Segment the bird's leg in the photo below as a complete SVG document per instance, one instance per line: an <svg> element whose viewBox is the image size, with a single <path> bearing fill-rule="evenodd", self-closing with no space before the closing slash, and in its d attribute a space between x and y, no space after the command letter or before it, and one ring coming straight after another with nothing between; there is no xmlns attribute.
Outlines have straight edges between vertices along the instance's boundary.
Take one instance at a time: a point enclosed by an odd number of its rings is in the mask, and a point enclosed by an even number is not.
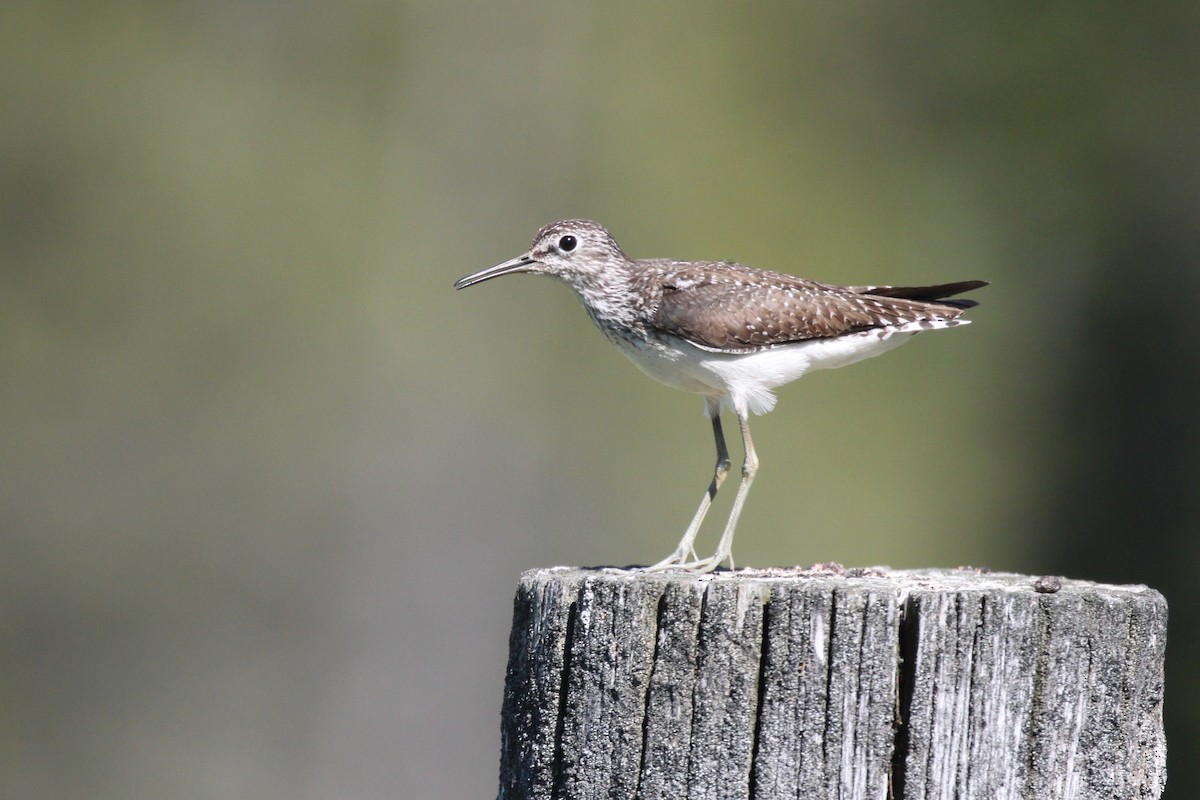
<svg viewBox="0 0 1200 800"><path fill-rule="evenodd" d="M706 560L681 565L687 569L701 573L710 572L720 565L722 561L728 559L730 568L734 568L731 550L733 538L741 511L759 465L758 459L750 436L748 424L748 410L738 408L737 413L745 450L745 458L742 469L742 477L727 524L714 555Z"/></svg>
<svg viewBox="0 0 1200 800"><path fill-rule="evenodd" d="M717 455L717 459L712 480L702 499L695 515L673 553L661 561L647 568L647 570L655 571L678 568L686 563L689 558L694 559L698 558L694 548L694 542L700 527L712 502L729 471L731 463L727 449L719 414L719 406L714 402L706 400L706 407L711 417Z"/></svg>

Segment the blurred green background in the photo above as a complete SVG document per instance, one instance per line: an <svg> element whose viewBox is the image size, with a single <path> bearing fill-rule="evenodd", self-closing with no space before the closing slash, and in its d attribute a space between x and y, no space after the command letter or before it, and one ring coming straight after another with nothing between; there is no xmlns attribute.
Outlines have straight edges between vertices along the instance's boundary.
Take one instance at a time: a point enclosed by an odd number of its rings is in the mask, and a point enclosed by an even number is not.
<svg viewBox="0 0 1200 800"><path fill-rule="evenodd" d="M845 284L991 279L969 328L922 337L894 354L784 388L778 410L752 423L762 464L734 550L739 564L964 565L1156 586L1171 602L1168 687L1169 797L1187 798L1200 770L1186 755L1200 736L1196 568L1200 555L1200 359L1195 318L1200 289L1200 5L1180 3L833 2L745 6L699 3L63 2L6 0L0 13L0 790L5 798L250 798L485 797L494 794L510 600L520 571L541 565L650 563L673 547L711 473L712 443L699 399L651 383L598 335L562 285L516 277L455 294L453 279L520 253L543 222L576 215L601 219L634 257L725 258ZM711 551L731 496L722 497L700 544Z"/></svg>

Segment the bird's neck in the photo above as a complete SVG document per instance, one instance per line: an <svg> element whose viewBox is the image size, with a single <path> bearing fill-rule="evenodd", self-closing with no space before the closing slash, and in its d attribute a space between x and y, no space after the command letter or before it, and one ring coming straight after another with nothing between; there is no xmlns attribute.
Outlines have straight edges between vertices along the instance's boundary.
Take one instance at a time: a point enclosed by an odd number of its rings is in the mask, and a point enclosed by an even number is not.
<svg viewBox="0 0 1200 800"><path fill-rule="evenodd" d="M623 335L639 328L642 310L638 295L634 288L632 270L625 263L611 263L606 269L581 276L570 282L578 298L598 328L611 337L614 333Z"/></svg>

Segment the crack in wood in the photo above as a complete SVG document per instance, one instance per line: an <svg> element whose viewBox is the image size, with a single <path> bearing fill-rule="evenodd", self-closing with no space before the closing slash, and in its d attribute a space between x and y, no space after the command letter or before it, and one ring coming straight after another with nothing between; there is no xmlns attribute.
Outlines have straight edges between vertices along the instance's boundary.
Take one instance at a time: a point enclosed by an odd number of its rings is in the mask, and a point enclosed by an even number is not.
<svg viewBox="0 0 1200 800"><path fill-rule="evenodd" d="M551 773L553 777L553 785L551 797L555 800L565 797L565 779L563 738L564 740L571 677L573 673L572 666L574 645L577 634L576 628L578 623L578 602L572 602L569 606L566 620L562 667L559 686L558 710L555 723L553 755L551 765Z"/></svg>
<svg viewBox="0 0 1200 800"><path fill-rule="evenodd" d="M914 597L908 596L901 610L898 643L897 699L890 781L890 800L901 800L905 799L906 764L909 748L909 722L916 679L916 664L919 636L920 614L918 602Z"/></svg>
<svg viewBox="0 0 1200 800"><path fill-rule="evenodd" d="M642 739L638 767L637 781L634 790L634 798L641 797L642 785L646 770L647 752L649 744L649 729L651 714L651 695L654 682L655 672L659 663L659 656L668 608L667 592L663 591L658 598L655 619L654 640L655 644L651 658L651 666L647 677L643 702L642 731Z"/></svg>
<svg viewBox="0 0 1200 800"><path fill-rule="evenodd" d="M757 763L762 732L762 720L764 699L766 688L771 617L773 606L772 601L768 600L762 604L761 627L761 639L759 652L756 699L754 711L749 770L749 798L758 798L757 773Z"/></svg>
<svg viewBox="0 0 1200 800"><path fill-rule="evenodd" d="M826 723L825 734L822 738L822 754L825 765L830 764L829 738L828 733L831 726L831 700L833 693L835 661L833 652L835 638L839 632L839 627L837 622L838 608L838 593L835 589L831 594L829 607L830 611L826 642L825 665L825 717ZM837 727L841 727L839 719Z"/></svg>

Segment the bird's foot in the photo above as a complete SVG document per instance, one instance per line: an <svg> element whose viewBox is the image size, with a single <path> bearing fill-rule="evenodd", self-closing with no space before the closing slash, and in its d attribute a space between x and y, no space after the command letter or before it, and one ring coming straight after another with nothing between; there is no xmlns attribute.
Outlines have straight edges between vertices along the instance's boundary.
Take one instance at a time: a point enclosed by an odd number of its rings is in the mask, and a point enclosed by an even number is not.
<svg viewBox="0 0 1200 800"><path fill-rule="evenodd" d="M689 570L690 563L699 563L697 554L693 548L678 549L667 557L655 564L645 567L644 570L648 572L658 572L674 570ZM689 557L692 561L688 561Z"/></svg>
<svg viewBox="0 0 1200 800"><path fill-rule="evenodd" d="M699 560L693 550L691 554L691 560L686 560L677 553L654 565L645 568L647 572L680 571L695 574L707 574L717 569L728 558L730 570L735 569L731 555L718 553L709 558Z"/></svg>
<svg viewBox="0 0 1200 800"><path fill-rule="evenodd" d="M711 558L696 560L679 564L673 568L695 574L706 574L712 572L720 566L722 560L712 556Z"/></svg>

